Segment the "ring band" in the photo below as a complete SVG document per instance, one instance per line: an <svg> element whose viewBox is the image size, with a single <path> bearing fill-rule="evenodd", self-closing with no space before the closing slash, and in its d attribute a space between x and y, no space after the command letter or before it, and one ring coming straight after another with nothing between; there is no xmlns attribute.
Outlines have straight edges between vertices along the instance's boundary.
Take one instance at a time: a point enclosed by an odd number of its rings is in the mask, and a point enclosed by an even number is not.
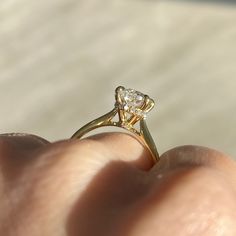
<svg viewBox="0 0 236 236"><path fill-rule="evenodd" d="M154 107L154 101L150 97L132 89L126 89L122 86L118 86L115 91L115 96L116 100L114 109L106 114L90 122L82 127L76 132L72 135L71 139L79 139L83 137L87 133L97 128L108 126L113 126L123 128L132 133L150 152L152 157L152 161L155 163L159 161L159 155L157 151L156 146L146 124L146 116L149 111ZM118 121L113 121L113 119L118 113ZM139 122L139 129L134 126Z"/></svg>

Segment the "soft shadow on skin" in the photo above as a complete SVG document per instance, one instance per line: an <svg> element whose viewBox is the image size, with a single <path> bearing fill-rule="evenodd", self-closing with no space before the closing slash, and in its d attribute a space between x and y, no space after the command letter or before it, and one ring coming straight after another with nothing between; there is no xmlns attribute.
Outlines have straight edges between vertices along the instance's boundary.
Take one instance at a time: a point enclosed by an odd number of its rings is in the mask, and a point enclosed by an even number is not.
<svg viewBox="0 0 236 236"><path fill-rule="evenodd" d="M152 208L152 204L161 204L165 200L165 196L171 191L178 181L183 181L192 169L183 171L171 178L159 180L147 172L138 170L127 163L119 161L113 161L106 165L93 179L74 205L68 218L67 225L67 236L74 236L128 236L139 219L148 211ZM155 186L154 197L153 196L153 186ZM150 199L150 194L152 191L152 196Z"/></svg>
<svg viewBox="0 0 236 236"><path fill-rule="evenodd" d="M4 178L8 182L12 180L17 180L28 167L32 166L32 163L37 161L40 156L36 155L37 151L49 144L51 144L48 141L40 137L33 135L21 135L14 134L14 137L10 134L2 134L0 137L0 154L1 162L0 169L1 173Z"/></svg>
<svg viewBox="0 0 236 236"><path fill-rule="evenodd" d="M113 161L106 165L93 179L74 205L68 218L67 227L67 232L69 236L115 236L121 235L126 236L126 231L121 234L122 223L120 220L121 216L124 216L124 209L127 208L137 200L135 195L139 195L141 196L146 194L148 186L141 181L141 178L145 178L146 173L144 171L140 171L133 167L129 164L121 161ZM133 173L135 177L131 177Z"/></svg>

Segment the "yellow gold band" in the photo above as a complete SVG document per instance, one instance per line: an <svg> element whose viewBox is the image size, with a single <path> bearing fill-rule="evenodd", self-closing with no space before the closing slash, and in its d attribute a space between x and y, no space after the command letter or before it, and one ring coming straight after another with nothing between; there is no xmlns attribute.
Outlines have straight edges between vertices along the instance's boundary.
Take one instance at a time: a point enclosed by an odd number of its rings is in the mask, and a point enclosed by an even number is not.
<svg viewBox="0 0 236 236"><path fill-rule="evenodd" d="M154 163L159 162L159 155L157 151L156 146L150 133L147 127L145 119L146 119L146 115L154 106L154 101L147 96L141 93L131 89L126 89L120 85L116 90L116 99L115 108L111 111L104 115L92 121L85 125L76 132L71 138L73 139L77 138L78 139L82 138L85 134L97 128L108 126L113 126L123 128L132 133L150 152ZM113 121L113 119L118 113L118 121ZM135 128L135 124L139 121L139 129Z"/></svg>

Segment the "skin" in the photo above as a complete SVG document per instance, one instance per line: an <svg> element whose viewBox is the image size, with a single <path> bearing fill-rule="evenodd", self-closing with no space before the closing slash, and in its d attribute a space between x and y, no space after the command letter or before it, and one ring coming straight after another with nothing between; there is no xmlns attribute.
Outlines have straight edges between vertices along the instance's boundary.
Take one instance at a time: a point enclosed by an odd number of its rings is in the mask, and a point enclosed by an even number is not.
<svg viewBox="0 0 236 236"><path fill-rule="evenodd" d="M0 135L0 235L9 236L113 236L152 236L156 235L169 236L236 236L236 231L236 188L236 165L234 161L224 154L208 148L195 146L185 146L172 149L163 154L159 163L153 165L149 154L137 140L127 134L115 133L108 133L91 137L84 140L65 140L52 143L33 135Z"/></svg>

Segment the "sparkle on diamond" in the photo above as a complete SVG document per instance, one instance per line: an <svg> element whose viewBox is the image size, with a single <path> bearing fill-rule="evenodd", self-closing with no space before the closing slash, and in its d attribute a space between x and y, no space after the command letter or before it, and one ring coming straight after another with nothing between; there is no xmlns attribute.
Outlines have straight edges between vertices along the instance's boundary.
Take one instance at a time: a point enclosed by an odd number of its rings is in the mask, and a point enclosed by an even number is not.
<svg viewBox="0 0 236 236"><path fill-rule="evenodd" d="M122 108L123 109L128 112L132 114L137 115L143 117L145 117L145 112L141 109L145 102L145 95L140 92L137 91L132 89L125 89L121 91L119 91L120 98L121 96L122 103L120 104Z"/></svg>

